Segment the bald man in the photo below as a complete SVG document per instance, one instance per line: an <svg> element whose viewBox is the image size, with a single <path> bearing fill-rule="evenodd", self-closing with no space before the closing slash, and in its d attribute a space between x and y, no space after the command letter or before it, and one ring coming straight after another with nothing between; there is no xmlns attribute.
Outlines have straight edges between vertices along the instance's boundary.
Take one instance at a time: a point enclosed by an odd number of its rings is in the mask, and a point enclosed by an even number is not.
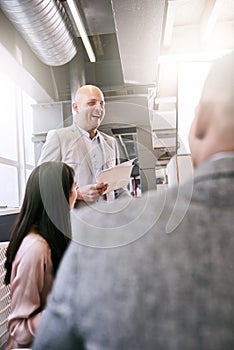
<svg viewBox="0 0 234 350"><path fill-rule="evenodd" d="M77 194L77 199L80 201L93 202L99 199L106 190L108 185L104 183L97 183L96 176L103 170L119 164L119 154L116 140L112 137L97 130L105 116L105 103L103 93L98 87L91 85L85 85L77 90L72 107L75 113L73 125L65 128L49 131L39 160L39 164L48 161L62 161L68 164L74 168L76 176L76 180L78 185ZM109 200L114 199L114 193L112 192L107 195Z"/></svg>
<svg viewBox="0 0 234 350"><path fill-rule="evenodd" d="M115 350L120 349L133 350L219 350L234 349L234 52L216 61L208 74L190 133L190 141L192 156L195 167L194 178L179 187L165 191L146 193L140 198L125 205L125 201L115 201L108 206L111 215L98 211L92 213L92 221L90 224L90 208L87 207L73 239L78 239L72 242L60 266L49 302L37 334L33 349L68 350L78 349Z"/></svg>
<svg viewBox="0 0 234 350"><path fill-rule="evenodd" d="M233 156L234 148L234 90L233 63L234 55L233 53L214 64L205 83L200 101L195 111L195 117L191 127L189 138L190 148L193 162L195 167L197 167L208 160ZM221 64L223 61L223 67Z"/></svg>

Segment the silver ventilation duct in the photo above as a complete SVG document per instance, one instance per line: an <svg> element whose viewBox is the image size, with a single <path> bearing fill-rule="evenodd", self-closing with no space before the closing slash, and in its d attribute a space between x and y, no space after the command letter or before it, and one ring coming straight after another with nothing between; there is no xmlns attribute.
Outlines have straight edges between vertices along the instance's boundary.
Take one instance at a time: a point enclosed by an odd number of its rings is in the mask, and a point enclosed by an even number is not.
<svg viewBox="0 0 234 350"><path fill-rule="evenodd" d="M67 63L74 57L77 52L77 50L72 33L69 29L69 20L63 7L58 0L0 0L0 7L24 38L38 58L44 63L51 66L59 66Z"/></svg>

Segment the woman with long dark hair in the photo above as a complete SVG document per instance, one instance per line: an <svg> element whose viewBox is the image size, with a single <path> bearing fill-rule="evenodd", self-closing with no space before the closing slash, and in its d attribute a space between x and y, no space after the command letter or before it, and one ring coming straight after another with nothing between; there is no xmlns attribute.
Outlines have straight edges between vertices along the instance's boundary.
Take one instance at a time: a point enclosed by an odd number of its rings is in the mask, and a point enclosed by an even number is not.
<svg viewBox="0 0 234 350"><path fill-rule="evenodd" d="M46 162L35 168L28 179L24 198L21 210L11 234L10 242L6 254L6 260L5 264L6 270L5 283L10 284L11 292L11 312L8 321L9 339L8 337L7 349L22 347L30 347L42 313L46 303L47 296L51 289L55 275L64 252L68 245L71 235L70 210L74 205L77 196L76 189L76 185L73 169L64 163L58 162Z"/></svg>

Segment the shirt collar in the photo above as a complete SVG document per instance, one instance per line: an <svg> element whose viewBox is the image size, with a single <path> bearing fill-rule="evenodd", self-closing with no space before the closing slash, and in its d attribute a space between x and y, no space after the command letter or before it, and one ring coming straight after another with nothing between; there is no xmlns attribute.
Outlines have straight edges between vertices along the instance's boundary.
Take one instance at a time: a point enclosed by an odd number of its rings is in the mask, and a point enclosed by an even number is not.
<svg viewBox="0 0 234 350"><path fill-rule="evenodd" d="M223 158L234 158L234 152L219 152L213 155L209 158L212 162L213 161L219 160Z"/></svg>
<svg viewBox="0 0 234 350"><path fill-rule="evenodd" d="M98 140L100 139L99 135L100 135L97 129L97 132L93 139L90 139L90 136L88 132L77 125L76 125L77 127L80 131L82 135L83 135L88 139L92 141Z"/></svg>

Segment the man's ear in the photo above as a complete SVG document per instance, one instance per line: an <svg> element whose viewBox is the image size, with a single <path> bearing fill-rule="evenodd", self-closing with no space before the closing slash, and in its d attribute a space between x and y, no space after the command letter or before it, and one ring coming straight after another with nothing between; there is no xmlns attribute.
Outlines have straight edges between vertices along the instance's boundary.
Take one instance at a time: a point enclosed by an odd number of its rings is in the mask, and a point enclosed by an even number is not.
<svg viewBox="0 0 234 350"><path fill-rule="evenodd" d="M210 104L212 103L200 101L199 105L197 107L197 115L195 129L195 136L196 138L201 140L202 139L205 137L208 131L210 124L212 116L212 114L213 106Z"/></svg>
<svg viewBox="0 0 234 350"><path fill-rule="evenodd" d="M78 104L75 102L72 104L72 107L75 112L79 112Z"/></svg>

